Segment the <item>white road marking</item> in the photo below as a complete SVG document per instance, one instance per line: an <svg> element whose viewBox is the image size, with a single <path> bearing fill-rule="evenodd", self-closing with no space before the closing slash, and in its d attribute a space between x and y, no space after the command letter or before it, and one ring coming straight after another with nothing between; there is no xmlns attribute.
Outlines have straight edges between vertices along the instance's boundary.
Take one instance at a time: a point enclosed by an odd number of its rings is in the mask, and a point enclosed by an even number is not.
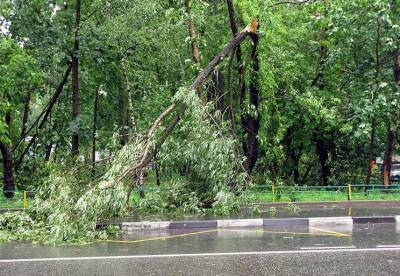
<svg viewBox="0 0 400 276"><path fill-rule="evenodd" d="M400 251L400 248L350 248L348 249L330 249L308 250L279 251L271 251L249 252L237 252L215 253L206 253L184 254L177 254L155 255L138 255L116 256L104 256L82 257L71 257L49 258L16 259L0 260L0 263L28 262L35 262L58 261L71 261L94 260L103 260L126 259L132 259L155 258L160 258L183 257L204 257L227 256L254 255L262 255L285 254L299 254L322 253L327 253L350 252L371 252L394 251Z"/></svg>
<svg viewBox="0 0 400 276"><path fill-rule="evenodd" d="M375 247L380 248L400 248L400 245L378 245Z"/></svg>
<svg viewBox="0 0 400 276"><path fill-rule="evenodd" d="M334 246L330 247L328 246L322 247L316 246L318 247L302 247L299 249L304 250L316 250L333 249L353 249L357 248L353 245L351 246Z"/></svg>

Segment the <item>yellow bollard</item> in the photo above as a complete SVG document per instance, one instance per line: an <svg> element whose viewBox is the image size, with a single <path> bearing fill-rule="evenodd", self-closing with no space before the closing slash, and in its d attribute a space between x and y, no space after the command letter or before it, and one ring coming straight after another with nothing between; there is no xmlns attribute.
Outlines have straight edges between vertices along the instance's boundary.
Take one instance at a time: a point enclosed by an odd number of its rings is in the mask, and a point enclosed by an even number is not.
<svg viewBox="0 0 400 276"><path fill-rule="evenodd" d="M26 209L27 207L27 192L25 191L23 191L23 208Z"/></svg>
<svg viewBox="0 0 400 276"><path fill-rule="evenodd" d="M351 184L348 184L348 200L351 201L352 199L352 191Z"/></svg>
<svg viewBox="0 0 400 276"><path fill-rule="evenodd" d="M272 185L272 201L275 202L275 185Z"/></svg>

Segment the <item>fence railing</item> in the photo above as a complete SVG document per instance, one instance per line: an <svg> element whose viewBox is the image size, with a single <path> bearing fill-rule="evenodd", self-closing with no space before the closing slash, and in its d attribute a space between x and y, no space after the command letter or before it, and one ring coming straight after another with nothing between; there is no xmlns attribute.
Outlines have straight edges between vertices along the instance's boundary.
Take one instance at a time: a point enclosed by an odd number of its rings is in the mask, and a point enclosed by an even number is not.
<svg viewBox="0 0 400 276"><path fill-rule="evenodd" d="M347 184L349 185L326 186L293 186L271 185L258 185L251 189L255 193L256 201L275 202L313 201L331 201L354 200L400 200L400 186L398 185L385 186L380 184L364 185L366 184Z"/></svg>
<svg viewBox="0 0 400 276"><path fill-rule="evenodd" d="M270 202L323 201L335 201L358 200L400 200L400 185L394 184L387 187L381 184L363 185L365 184L347 184L349 185L326 186L295 186L273 185L258 185L250 188L247 192L254 196L256 202ZM29 191L23 191L17 190L15 191L3 191L0 196L0 209L26 209L30 207L35 192ZM169 190L164 187L150 186L152 187L138 188L135 189L135 198L140 199L140 194L144 195L148 192L152 192L162 190ZM10 198L5 197L3 193L12 193L14 197Z"/></svg>

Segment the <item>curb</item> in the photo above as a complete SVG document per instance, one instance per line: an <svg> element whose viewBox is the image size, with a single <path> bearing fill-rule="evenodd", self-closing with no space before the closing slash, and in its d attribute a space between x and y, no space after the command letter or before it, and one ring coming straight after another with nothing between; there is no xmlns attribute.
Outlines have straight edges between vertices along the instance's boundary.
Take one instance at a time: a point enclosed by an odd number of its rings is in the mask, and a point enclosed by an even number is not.
<svg viewBox="0 0 400 276"><path fill-rule="evenodd" d="M100 223L96 225L97 230L108 225L114 225L119 226L124 232L129 232L146 229L152 230L171 229L187 229L210 228L222 228L245 227L270 227L287 228L300 226L305 227L351 227L356 224L381 223L387 223L400 224L400 216L375 216L353 217L346 216L344 217L322 217L300 218L255 219L235 219L213 220L185 221L145 221L133 222L111 223Z"/></svg>

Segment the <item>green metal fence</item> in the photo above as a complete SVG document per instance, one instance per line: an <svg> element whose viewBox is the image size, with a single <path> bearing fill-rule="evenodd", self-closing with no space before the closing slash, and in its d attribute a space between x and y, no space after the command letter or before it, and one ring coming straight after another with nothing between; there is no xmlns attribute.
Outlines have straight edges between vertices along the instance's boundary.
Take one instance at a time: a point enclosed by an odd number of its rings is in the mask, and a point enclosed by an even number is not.
<svg viewBox="0 0 400 276"><path fill-rule="evenodd" d="M334 201L357 200L400 200L400 185L393 185L386 187L380 184L367 185L361 184L347 184L349 185L325 186L289 186L267 185L261 185L254 187L251 191L255 193L256 201L263 202L285 202L308 201Z"/></svg>
<svg viewBox="0 0 400 276"><path fill-rule="evenodd" d="M361 184L349 184L347 185L323 186L295 186L273 185L258 185L250 188L247 192L254 197L255 202L296 202L300 201L304 202L311 201L335 201L358 200L400 200L400 184L393 184L387 187L380 184L367 185ZM31 207L32 198L35 192L29 191L8 191L13 193L13 198L6 198L3 191L0 196L0 209L25 209ZM151 192L163 190L168 190L164 187L152 186L151 187L137 188L135 190L134 196L136 200L140 200L140 193L144 194Z"/></svg>

